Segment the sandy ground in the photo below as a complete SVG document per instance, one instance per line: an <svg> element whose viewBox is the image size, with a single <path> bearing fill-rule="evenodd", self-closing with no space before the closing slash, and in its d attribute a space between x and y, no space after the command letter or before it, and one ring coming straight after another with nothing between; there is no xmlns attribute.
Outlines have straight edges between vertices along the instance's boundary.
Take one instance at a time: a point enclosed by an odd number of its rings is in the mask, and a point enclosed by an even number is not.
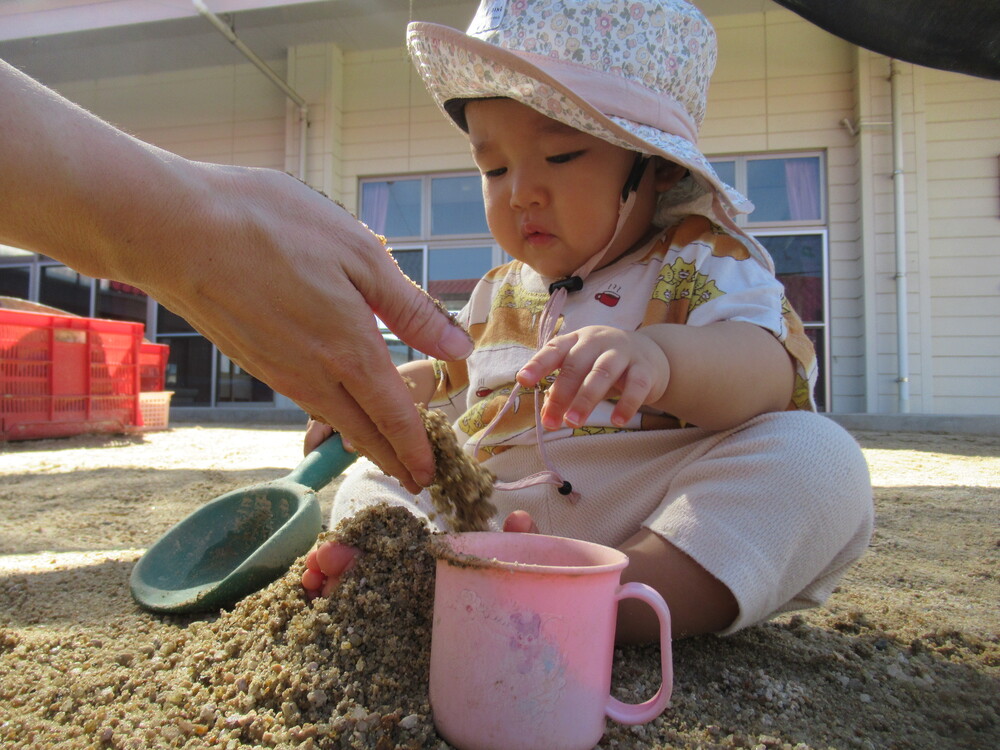
<svg viewBox="0 0 1000 750"><path fill-rule="evenodd" d="M129 598L129 570L147 545L201 504L225 491L282 476L300 460L301 429L182 426L140 436L97 436L0 445L0 748L296 747L447 747L434 733L420 675L427 656L424 624L393 620L401 608L397 600L379 600L387 620L356 631L345 609L319 612L300 599L288 576L233 611L216 616L159 616L142 611ZM703 637L675 644L675 688L671 708L653 723L636 729L610 725L601 748L734 747L763 748L1000 748L1000 438L858 432L876 487L877 530L869 552L823 608L790 615L728 638ZM615 680L617 696L632 702L647 697L656 676L657 649L631 648L618 652ZM408 650L417 681L396 680L380 704L373 695L394 668L379 655L389 647ZM312 654L305 639L340 639L340 650L363 649L366 657L328 667L331 648ZM389 577L427 583L415 572L389 569ZM326 514L333 486L319 493ZM381 592L353 593L360 600Z"/></svg>

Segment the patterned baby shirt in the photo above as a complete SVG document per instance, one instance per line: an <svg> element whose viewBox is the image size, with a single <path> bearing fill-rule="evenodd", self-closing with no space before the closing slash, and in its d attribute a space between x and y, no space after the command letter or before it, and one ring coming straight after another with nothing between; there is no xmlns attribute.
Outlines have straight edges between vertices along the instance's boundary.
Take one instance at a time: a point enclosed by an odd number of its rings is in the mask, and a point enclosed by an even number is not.
<svg viewBox="0 0 1000 750"><path fill-rule="evenodd" d="M592 325L606 325L629 331L661 322L697 326L723 321L746 321L772 332L785 347L796 364L794 392L787 409L816 410L811 396L817 373L815 352L798 316L785 299L783 287L771 272L753 258L744 242L701 215L692 215L659 232L647 244L588 276L582 290L569 294L555 335ZM536 351L538 321L549 295L550 282L522 262L514 261L489 271L480 281L457 319L468 329L476 348L466 361L434 361L438 387L429 406L440 409L452 420L461 445L472 445L517 387L522 390L512 407L479 445L480 460L511 446L535 444L534 391L519 388L514 376ZM630 430L671 429L685 426L673 416L644 406L624 428L611 423L612 400L597 405L584 426L545 432L546 440ZM540 387L544 390L554 379L551 375Z"/></svg>

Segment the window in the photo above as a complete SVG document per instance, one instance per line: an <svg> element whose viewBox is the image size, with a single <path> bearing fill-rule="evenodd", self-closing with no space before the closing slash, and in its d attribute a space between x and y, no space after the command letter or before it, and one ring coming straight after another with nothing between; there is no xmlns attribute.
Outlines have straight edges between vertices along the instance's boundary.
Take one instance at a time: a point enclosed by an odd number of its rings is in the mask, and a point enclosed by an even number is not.
<svg viewBox="0 0 1000 750"><path fill-rule="evenodd" d="M192 327L188 322L165 307L157 306L156 321L156 341L171 346L166 375L166 389L174 392L171 403L175 406L269 405L274 403L274 394L270 388L241 369Z"/></svg>
<svg viewBox="0 0 1000 750"><path fill-rule="evenodd" d="M493 241L486 222L479 175L475 172L362 180L360 192L360 213L362 220L374 231L388 238L392 254L403 272L451 311L458 311L465 305L479 279L490 269L506 261L504 255ZM379 323L395 363L400 363L422 356L402 342Z"/></svg>
<svg viewBox="0 0 1000 750"><path fill-rule="evenodd" d="M421 237L421 181L412 179L404 179L362 184L361 207L361 220L378 234L389 237Z"/></svg>
<svg viewBox="0 0 1000 750"><path fill-rule="evenodd" d="M139 322L145 324L147 318L148 296L140 289L120 282L101 279L96 281L95 288L95 315L98 317Z"/></svg>
<svg viewBox="0 0 1000 750"><path fill-rule="evenodd" d="M821 210L819 157L793 157L789 158L760 158L748 159L746 163L747 177L747 191L756 205L756 209L748 220L753 223L796 222L817 222L823 219Z"/></svg>
<svg viewBox="0 0 1000 750"><path fill-rule="evenodd" d="M78 315L87 316L91 315L91 301L92 279L62 265L45 265L40 267L40 280L38 302Z"/></svg>
<svg viewBox="0 0 1000 750"><path fill-rule="evenodd" d="M792 154L749 155L712 159L712 164L721 178L747 196L755 205L754 212L737 220L767 248L775 263L777 277L784 285L787 298L803 320L806 330L816 349L820 376L815 393L818 409L829 409L828 259L824 161L820 153L796 153Z"/></svg>
<svg viewBox="0 0 1000 750"><path fill-rule="evenodd" d="M749 197L756 209L749 216L741 217L737 222L749 226L778 224L786 226L791 224L818 225L825 224L825 199L823 161L820 154L800 154L777 156L769 154L710 159L713 167L722 180Z"/></svg>

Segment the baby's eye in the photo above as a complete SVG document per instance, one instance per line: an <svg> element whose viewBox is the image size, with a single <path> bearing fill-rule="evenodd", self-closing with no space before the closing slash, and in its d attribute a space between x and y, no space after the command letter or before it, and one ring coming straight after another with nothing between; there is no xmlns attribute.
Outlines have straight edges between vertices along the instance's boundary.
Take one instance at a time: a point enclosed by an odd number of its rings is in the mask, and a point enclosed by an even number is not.
<svg viewBox="0 0 1000 750"><path fill-rule="evenodd" d="M548 162L556 164L563 164L569 162L582 155L585 152L582 150L551 156L547 158Z"/></svg>
<svg viewBox="0 0 1000 750"><path fill-rule="evenodd" d="M483 170L482 175L487 178L493 178L502 176L507 171L505 167L498 168L487 170Z"/></svg>

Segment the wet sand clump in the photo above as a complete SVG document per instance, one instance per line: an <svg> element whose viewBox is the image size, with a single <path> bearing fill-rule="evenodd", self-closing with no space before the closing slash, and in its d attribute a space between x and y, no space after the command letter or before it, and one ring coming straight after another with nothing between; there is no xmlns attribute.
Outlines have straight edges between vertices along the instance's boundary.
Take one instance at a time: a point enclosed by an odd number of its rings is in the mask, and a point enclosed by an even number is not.
<svg viewBox="0 0 1000 750"><path fill-rule="evenodd" d="M417 405L434 452L436 471L433 483L428 489L435 510L444 519L445 527L457 532L484 531L488 529L488 522L498 512L490 500L494 487L495 475L459 447L454 431L442 412Z"/></svg>

